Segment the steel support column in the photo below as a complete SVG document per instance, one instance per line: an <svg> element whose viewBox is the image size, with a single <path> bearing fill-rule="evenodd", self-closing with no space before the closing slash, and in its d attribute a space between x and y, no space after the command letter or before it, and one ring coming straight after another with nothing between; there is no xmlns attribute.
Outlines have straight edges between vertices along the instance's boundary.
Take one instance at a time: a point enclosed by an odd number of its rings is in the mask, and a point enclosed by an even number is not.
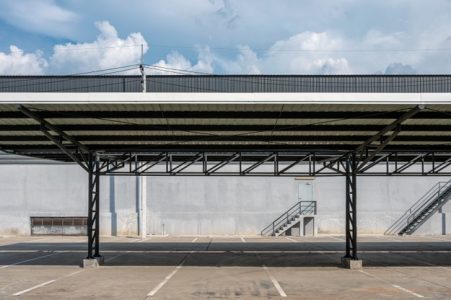
<svg viewBox="0 0 451 300"><path fill-rule="evenodd" d="M356 182L357 168L356 153L349 153L346 157L346 169L345 173L346 179L346 253L345 258L356 260L358 259L357 254L357 189Z"/></svg>
<svg viewBox="0 0 451 300"><path fill-rule="evenodd" d="M97 157L91 153L89 155L88 167L89 171L89 180L88 209L88 233L87 231L88 239L88 254L87 258L92 259L100 256L99 249L99 227L100 207L99 198L100 172L99 161Z"/></svg>

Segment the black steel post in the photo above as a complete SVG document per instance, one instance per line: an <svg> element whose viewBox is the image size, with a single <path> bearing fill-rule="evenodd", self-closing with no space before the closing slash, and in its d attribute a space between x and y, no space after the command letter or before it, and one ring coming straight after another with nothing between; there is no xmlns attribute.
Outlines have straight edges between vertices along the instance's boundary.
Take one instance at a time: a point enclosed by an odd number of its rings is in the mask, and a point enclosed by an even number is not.
<svg viewBox="0 0 451 300"><path fill-rule="evenodd" d="M357 253L357 197L356 176L357 172L357 168L356 153L349 153L346 157L346 170L345 174L346 178L346 253L345 258L350 258L354 260L358 260Z"/></svg>
<svg viewBox="0 0 451 300"><path fill-rule="evenodd" d="M89 171L89 180L88 187L89 191L88 198L88 223L87 221L88 228L87 232L88 238L88 254L87 258L90 259L97 257L100 257L99 248L99 183L100 176L99 163L98 159L91 153L89 155L88 167Z"/></svg>
<svg viewBox="0 0 451 300"><path fill-rule="evenodd" d="M93 186L93 163L92 154L89 154L88 159L88 171L89 169L88 178L88 218L87 222L88 250L88 254L87 258L92 260L93 256L93 245L94 241L93 234L93 206L92 208L93 200L93 192L92 194Z"/></svg>

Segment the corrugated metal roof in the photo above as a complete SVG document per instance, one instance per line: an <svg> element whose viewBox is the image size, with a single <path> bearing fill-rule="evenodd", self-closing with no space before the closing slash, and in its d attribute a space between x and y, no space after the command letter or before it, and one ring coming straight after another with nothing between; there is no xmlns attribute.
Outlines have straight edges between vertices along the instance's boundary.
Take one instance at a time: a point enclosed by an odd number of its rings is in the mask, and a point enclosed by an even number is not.
<svg viewBox="0 0 451 300"><path fill-rule="evenodd" d="M294 149L299 146L303 149L331 149L346 150L353 149L410 109L415 106L409 105L387 105L291 104L287 105L263 104L248 105L240 104L166 104L162 105L146 104L108 104L104 105L92 104L77 105L49 104L34 104L26 107L35 113L73 137L93 151L115 152L133 149L137 151L179 149L228 149L274 149L279 150ZM451 104L428 106L412 118L404 122L401 133L389 146L395 149L411 149L412 145L436 150L447 149L451 143ZM0 145L2 149L28 155L43 156L47 153L58 153L58 148L43 135L39 122L29 118L20 112L15 105L0 105ZM68 160L61 152L60 159Z"/></svg>

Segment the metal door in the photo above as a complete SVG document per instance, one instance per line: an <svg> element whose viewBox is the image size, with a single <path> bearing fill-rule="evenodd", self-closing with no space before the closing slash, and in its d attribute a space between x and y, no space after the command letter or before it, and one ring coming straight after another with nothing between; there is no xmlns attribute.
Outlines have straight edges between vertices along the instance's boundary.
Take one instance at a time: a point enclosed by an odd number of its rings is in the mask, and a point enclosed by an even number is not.
<svg viewBox="0 0 451 300"><path fill-rule="evenodd" d="M309 180L307 181L300 181L298 185L298 201L313 201L313 182Z"/></svg>

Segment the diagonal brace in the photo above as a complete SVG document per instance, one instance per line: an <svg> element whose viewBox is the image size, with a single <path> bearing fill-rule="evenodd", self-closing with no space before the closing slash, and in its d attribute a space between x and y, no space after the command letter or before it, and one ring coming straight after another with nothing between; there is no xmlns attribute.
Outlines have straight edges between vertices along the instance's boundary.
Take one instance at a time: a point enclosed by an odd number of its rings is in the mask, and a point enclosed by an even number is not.
<svg viewBox="0 0 451 300"><path fill-rule="evenodd" d="M378 154L400 133L401 129L401 124L408 119L412 117L422 110L424 109L424 105L418 105L406 112L402 115L396 120L381 130L362 144L356 148L356 152L359 156L359 161L362 162L358 165L357 170L359 171ZM366 155L372 143L377 141L381 141L375 150L371 151L371 155ZM392 132L391 135L384 139L383 138L388 132ZM367 158L363 159L365 155Z"/></svg>
<svg viewBox="0 0 451 300"><path fill-rule="evenodd" d="M242 172L243 175L250 172L258 167L263 164L270 160L275 158L277 154L273 153L262 160L255 163L247 168L243 171Z"/></svg>
<svg viewBox="0 0 451 300"><path fill-rule="evenodd" d="M83 169L89 172L88 166L88 161L84 154L89 154L89 149L78 141L47 121L34 112L31 111L23 105L20 105L16 108L24 114L34 120L40 123L42 133L59 148L75 162L79 164ZM82 160L79 159L76 154L75 154L63 144L63 140L68 142L75 147L76 151L80 156ZM49 131L53 132L57 134L56 136L49 133Z"/></svg>

